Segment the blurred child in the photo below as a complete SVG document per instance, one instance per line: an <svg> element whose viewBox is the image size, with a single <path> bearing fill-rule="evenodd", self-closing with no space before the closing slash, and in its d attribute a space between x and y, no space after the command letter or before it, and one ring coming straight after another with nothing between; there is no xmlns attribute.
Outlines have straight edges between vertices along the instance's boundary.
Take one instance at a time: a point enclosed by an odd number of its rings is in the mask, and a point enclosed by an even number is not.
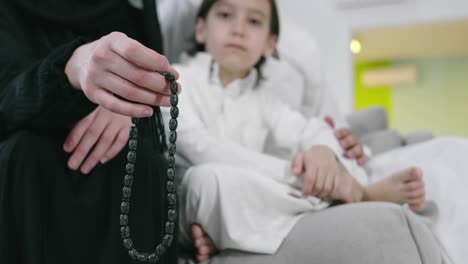
<svg viewBox="0 0 468 264"><path fill-rule="evenodd" d="M178 153L190 165L181 182L180 224L182 238L193 238L199 262L205 260L218 249L228 248L270 254L275 252L287 234L304 213L328 207L332 201L354 202L363 201L387 201L401 204L408 203L413 210L418 210L423 204L425 192L421 169L409 168L368 186L366 172L353 161L342 156L342 150L330 127L319 119L314 118L307 120L298 112L292 110L265 91L262 85L262 66L266 58L273 55L279 34L279 20L275 0L206 0L201 4L196 25L196 47L187 63L176 68L180 74L180 83L185 89L180 98L180 114L178 132ZM291 160L285 160L263 153L267 133L272 134L276 144L299 154Z"/></svg>

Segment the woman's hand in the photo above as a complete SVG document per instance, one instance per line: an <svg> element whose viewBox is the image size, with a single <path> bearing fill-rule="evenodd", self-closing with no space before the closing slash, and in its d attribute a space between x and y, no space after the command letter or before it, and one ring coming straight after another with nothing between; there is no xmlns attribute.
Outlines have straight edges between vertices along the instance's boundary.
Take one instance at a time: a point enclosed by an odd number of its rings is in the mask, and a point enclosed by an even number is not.
<svg viewBox="0 0 468 264"><path fill-rule="evenodd" d="M129 117L117 114L99 106L91 113L76 124L67 137L63 147L66 152L71 152L72 154L68 161L68 167L73 170L80 168L81 173L87 174L95 167L98 162L104 163L113 158L121 151L128 141L129 134L129 130L132 124Z"/></svg>
<svg viewBox="0 0 468 264"><path fill-rule="evenodd" d="M170 85L158 71L168 71L178 78L177 72L169 66L168 60L163 56L121 33L114 32L95 41L84 45L78 48L67 63L65 73L74 88L82 90L91 101L115 113L135 117L147 117L153 114L152 106L170 106ZM116 95L136 103L132 103L113 96Z"/></svg>

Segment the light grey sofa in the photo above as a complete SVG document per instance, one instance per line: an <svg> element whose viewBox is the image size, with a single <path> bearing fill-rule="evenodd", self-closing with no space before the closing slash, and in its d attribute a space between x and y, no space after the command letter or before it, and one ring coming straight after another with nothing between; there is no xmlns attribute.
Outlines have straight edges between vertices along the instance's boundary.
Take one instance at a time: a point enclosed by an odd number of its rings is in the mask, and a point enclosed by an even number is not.
<svg viewBox="0 0 468 264"><path fill-rule="evenodd" d="M346 120L350 126L350 129L360 138L361 142L369 147L374 155L396 148L425 141L433 138L433 134L431 132L422 130L413 132L404 136L398 131L389 128L388 115L385 109L379 106L375 106L354 112L347 117Z"/></svg>
<svg viewBox="0 0 468 264"><path fill-rule="evenodd" d="M387 203L357 203L337 206L318 212L307 214L299 221L287 237L276 254L272 255L255 254L251 253L225 250L204 263L215 264L282 264L286 263L303 264L344 264L357 263L362 264L366 263L393 264L434 264L451 263L440 246L426 226L417 216L405 207ZM189 256L187 251L183 252L187 255L180 258L179 264L194 263Z"/></svg>

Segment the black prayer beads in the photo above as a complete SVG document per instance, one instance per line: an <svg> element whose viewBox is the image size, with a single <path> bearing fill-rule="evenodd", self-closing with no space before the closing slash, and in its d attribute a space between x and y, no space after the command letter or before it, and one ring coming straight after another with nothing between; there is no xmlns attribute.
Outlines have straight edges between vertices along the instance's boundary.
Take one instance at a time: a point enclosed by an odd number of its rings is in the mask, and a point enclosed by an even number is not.
<svg viewBox="0 0 468 264"><path fill-rule="evenodd" d="M138 131L138 118L132 118L133 125L130 130L128 146L129 150L127 156L127 163L125 167L124 186L122 189L122 200L120 208L120 232L124 247L128 250L129 257L136 261L144 263L156 263L171 245L173 241L176 227L175 223L177 215L177 211L176 206L177 202L175 176L175 160L177 133L176 134L177 122L177 118L179 114L179 110L177 106L178 102L178 85L173 75L166 72L160 72L170 84L171 95L170 100L172 106L170 110L171 118L169 122L170 133L169 138L168 154L167 158L168 164L166 189L167 211L167 221L165 222L164 235L161 241L156 247L153 253L140 252L134 248L134 244L131 238L131 231L129 225L130 201L132 190L132 186L135 168L135 163L137 159Z"/></svg>

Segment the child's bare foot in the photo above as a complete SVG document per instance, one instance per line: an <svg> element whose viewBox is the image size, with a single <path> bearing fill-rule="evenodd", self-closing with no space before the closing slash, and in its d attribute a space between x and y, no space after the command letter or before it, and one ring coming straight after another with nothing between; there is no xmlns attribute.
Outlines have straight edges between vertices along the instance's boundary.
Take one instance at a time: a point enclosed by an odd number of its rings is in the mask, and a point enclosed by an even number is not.
<svg viewBox="0 0 468 264"><path fill-rule="evenodd" d="M192 227L192 238L194 242L194 245L196 249L196 259L198 262L202 262L206 260L210 257L217 253L217 250L212 240L211 239L205 232L199 224L193 224Z"/></svg>
<svg viewBox="0 0 468 264"><path fill-rule="evenodd" d="M386 201L401 204L408 203L409 206L413 211L417 211L421 210L425 199L425 189L422 170L420 168L412 167L392 175L378 182L369 185L365 187L365 200L374 201Z"/></svg>

